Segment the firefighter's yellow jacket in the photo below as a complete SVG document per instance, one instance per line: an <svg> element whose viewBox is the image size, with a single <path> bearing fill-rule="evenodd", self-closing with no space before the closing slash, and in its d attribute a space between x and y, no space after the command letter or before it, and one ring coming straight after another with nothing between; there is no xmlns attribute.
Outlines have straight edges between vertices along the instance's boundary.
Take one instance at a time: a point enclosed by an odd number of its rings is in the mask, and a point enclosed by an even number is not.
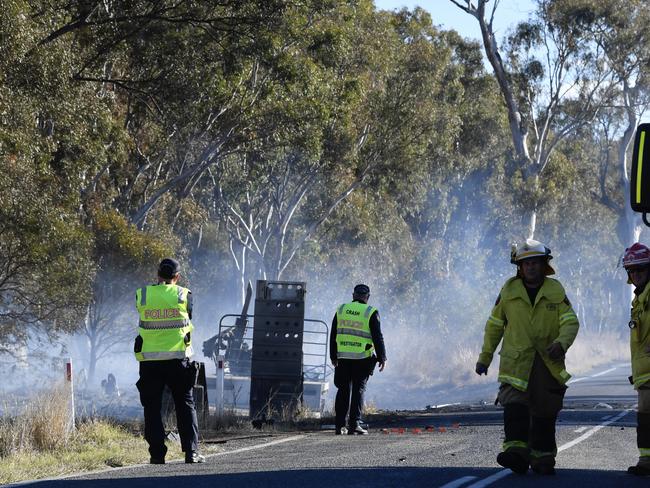
<svg viewBox="0 0 650 488"><path fill-rule="evenodd" d="M632 303L631 320L630 324L631 328L630 343L634 388L638 389L642 385L650 380L650 355L647 351L650 346L650 284L645 287L641 294L635 297Z"/></svg>
<svg viewBox="0 0 650 488"><path fill-rule="evenodd" d="M500 353L499 382L510 384L520 390L526 391L535 355L539 354L551 373L562 385L571 377L565 368L564 361L551 361L545 349L554 342L559 342L566 352L573 342L579 329L578 319L568 299L562 286L557 280L546 277L538 293L534 305L530 303L529 297L521 278L515 277L507 281L501 291L485 327L484 344L478 361L488 367L492 361L494 352L503 337L503 343Z"/></svg>

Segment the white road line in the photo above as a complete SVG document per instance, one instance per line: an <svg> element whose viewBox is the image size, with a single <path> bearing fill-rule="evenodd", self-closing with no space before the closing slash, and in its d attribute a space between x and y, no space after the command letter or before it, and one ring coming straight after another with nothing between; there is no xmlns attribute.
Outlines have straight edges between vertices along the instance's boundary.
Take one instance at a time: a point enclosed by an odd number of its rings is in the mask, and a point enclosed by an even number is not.
<svg viewBox="0 0 650 488"><path fill-rule="evenodd" d="M612 415L607 415L609 416L605 416L600 419L604 421L611 419L609 418L612 418Z"/></svg>
<svg viewBox="0 0 650 488"><path fill-rule="evenodd" d="M585 431L589 427L585 426L583 426L579 428L575 430L574 429L574 433L581 433Z"/></svg>
<svg viewBox="0 0 650 488"><path fill-rule="evenodd" d="M583 441L589 437L603 428L619 420L628 414L631 410L628 409L624 411L607 421L599 425L595 426L589 430L579 437L563 445L558 448L558 452L568 449L579 443Z"/></svg>
<svg viewBox="0 0 650 488"><path fill-rule="evenodd" d="M608 373L616 370L616 368L612 368L604 371L590 376L590 378L593 378L598 377L604 375Z"/></svg>
<svg viewBox="0 0 650 488"><path fill-rule="evenodd" d="M585 440L603 428L621 419L633 410L629 409L598 425L593 427L579 437L559 447L558 452L568 449ZM467 488L483 488L511 474L513 472L508 469L503 469L486 478L485 478L465 487ZM448 486L448 484L443 486Z"/></svg>
<svg viewBox="0 0 650 488"><path fill-rule="evenodd" d="M205 455L206 459L230 454L234 454L252 450L258 449L291 441L300 439L305 436L301 435L296 435L289 437L272 441L262 444L255 445L237 449L230 451L226 451L218 453L210 454Z"/></svg>
<svg viewBox="0 0 650 488"><path fill-rule="evenodd" d="M139 467L149 466L149 464L138 464L134 465L124 466L119 467L102 469L93 471L79 472L58 477L22 481L2 486L10 488L35 484L44 482L61 480L75 477L86 476L108 472L114 472ZM299 439L304 437L302 434L289 437L283 438L265 443L241 448L230 451L226 451L218 453L204 455L206 459L230 454L234 454L262 448Z"/></svg>
<svg viewBox="0 0 650 488"><path fill-rule="evenodd" d="M606 374L616 370L617 368L618 367L614 367L607 370L586 377L582 377L574 378L568 381L567 384L570 384L586 380L591 378L595 378Z"/></svg>
<svg viewBox="0 0 650 488"><path fill-rule="evenodd" d="M575 378L568 381L567 384L571 384L574 383L588 379L588 377L577 377L579 378Z"/></svg>
<svg viewBox="0 0 650 488"><path fill-rule="evenodd" d="M471 481L477 478L476 476L465 476L441 486L440 488L457 488L461 486L467 482Z"/></svg>
<svg viewBox="0 0 650 488"><path fill-rule="evenodd" d="M504 469L490 476L468 486L467 488L482 488L491 484L494 482L499 480L511 474L511 470L507 469Z"/></svg>

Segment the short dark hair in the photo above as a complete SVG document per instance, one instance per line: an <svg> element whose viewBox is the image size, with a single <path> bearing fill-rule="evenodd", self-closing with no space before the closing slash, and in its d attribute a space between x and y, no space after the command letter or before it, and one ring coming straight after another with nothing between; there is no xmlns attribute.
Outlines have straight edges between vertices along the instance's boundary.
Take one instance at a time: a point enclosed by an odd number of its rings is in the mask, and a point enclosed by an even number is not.
<svg viewBox="0 0 650 488"><path fill-rule="evenodd" d="M164 258L160 263L158 269L158 274L161 278L166 279L171 279L175 277L180 271L180 265L178 261L172 258Z"/></svg>
<svg viewBox="0 0 650 488"><path fill-rule="evenodd" d="M353 294L355 295L362 296L369 295L370 293L370 287L364 284L359 284L354 287Z"/></svg>

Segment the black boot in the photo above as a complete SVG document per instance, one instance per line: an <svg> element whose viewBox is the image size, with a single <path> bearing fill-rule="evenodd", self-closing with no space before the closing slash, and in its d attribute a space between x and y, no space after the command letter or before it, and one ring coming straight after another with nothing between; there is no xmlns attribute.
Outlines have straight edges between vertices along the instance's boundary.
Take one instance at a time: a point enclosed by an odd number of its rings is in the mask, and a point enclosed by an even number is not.
<svg viewBox="0 0 650 488"><path fill-rule="evenodd" d="M511 470L517 474L524 474L528 471L529 465L527 450L522 448L511 448L498 454L497 459L497 463L502 466Z"/></svg>
<svg viewBox="0 0 650 488"><path fill-rule="evenodd" d="M636 476L650 476L650 466L647 467L643 465L634 465L636 466L632 466L628 467L627 472Z"/></svg>

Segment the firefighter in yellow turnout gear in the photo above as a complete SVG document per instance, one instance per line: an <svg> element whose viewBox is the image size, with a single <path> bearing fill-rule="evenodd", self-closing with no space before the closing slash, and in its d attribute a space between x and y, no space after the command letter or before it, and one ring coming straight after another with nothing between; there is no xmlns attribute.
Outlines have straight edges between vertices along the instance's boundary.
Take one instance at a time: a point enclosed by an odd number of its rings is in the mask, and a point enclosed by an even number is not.
<svg viewBox="0 0 650 488"><path fill-rule="evenodd" d="M623 264L628 274L628 283L635 286L630 322L630 343L632 367L632 382L638 393L637 422L637 445L639 452L639 459L637 465L628 467L628 473L640 476L650 476L650 284L650 249L642 244L636 243L626 250L623 259Z"/></svg>
<svg viewBox="0 0 650 488"><path fill-rule="evenodd" d="M504 421L505 439L502 452L496 457L499 464L517 473L527 473L529 466L537 473L545 475L554 474L555 458L557 451L555 436L556 419L562 407L566 384L570 377L565 368L564 360L565 354L577 335L579 323L562 286L558 281L546 276L555 273L549 262L552 257L548 248L538 241L529 239L512 251L511 262L517 265L517 275L507 281L501 290L486 325L483 347L476 366L476 374L486 374L498 344L502 341L498 379L500 383L498 401L504 408Z"/></svg>

